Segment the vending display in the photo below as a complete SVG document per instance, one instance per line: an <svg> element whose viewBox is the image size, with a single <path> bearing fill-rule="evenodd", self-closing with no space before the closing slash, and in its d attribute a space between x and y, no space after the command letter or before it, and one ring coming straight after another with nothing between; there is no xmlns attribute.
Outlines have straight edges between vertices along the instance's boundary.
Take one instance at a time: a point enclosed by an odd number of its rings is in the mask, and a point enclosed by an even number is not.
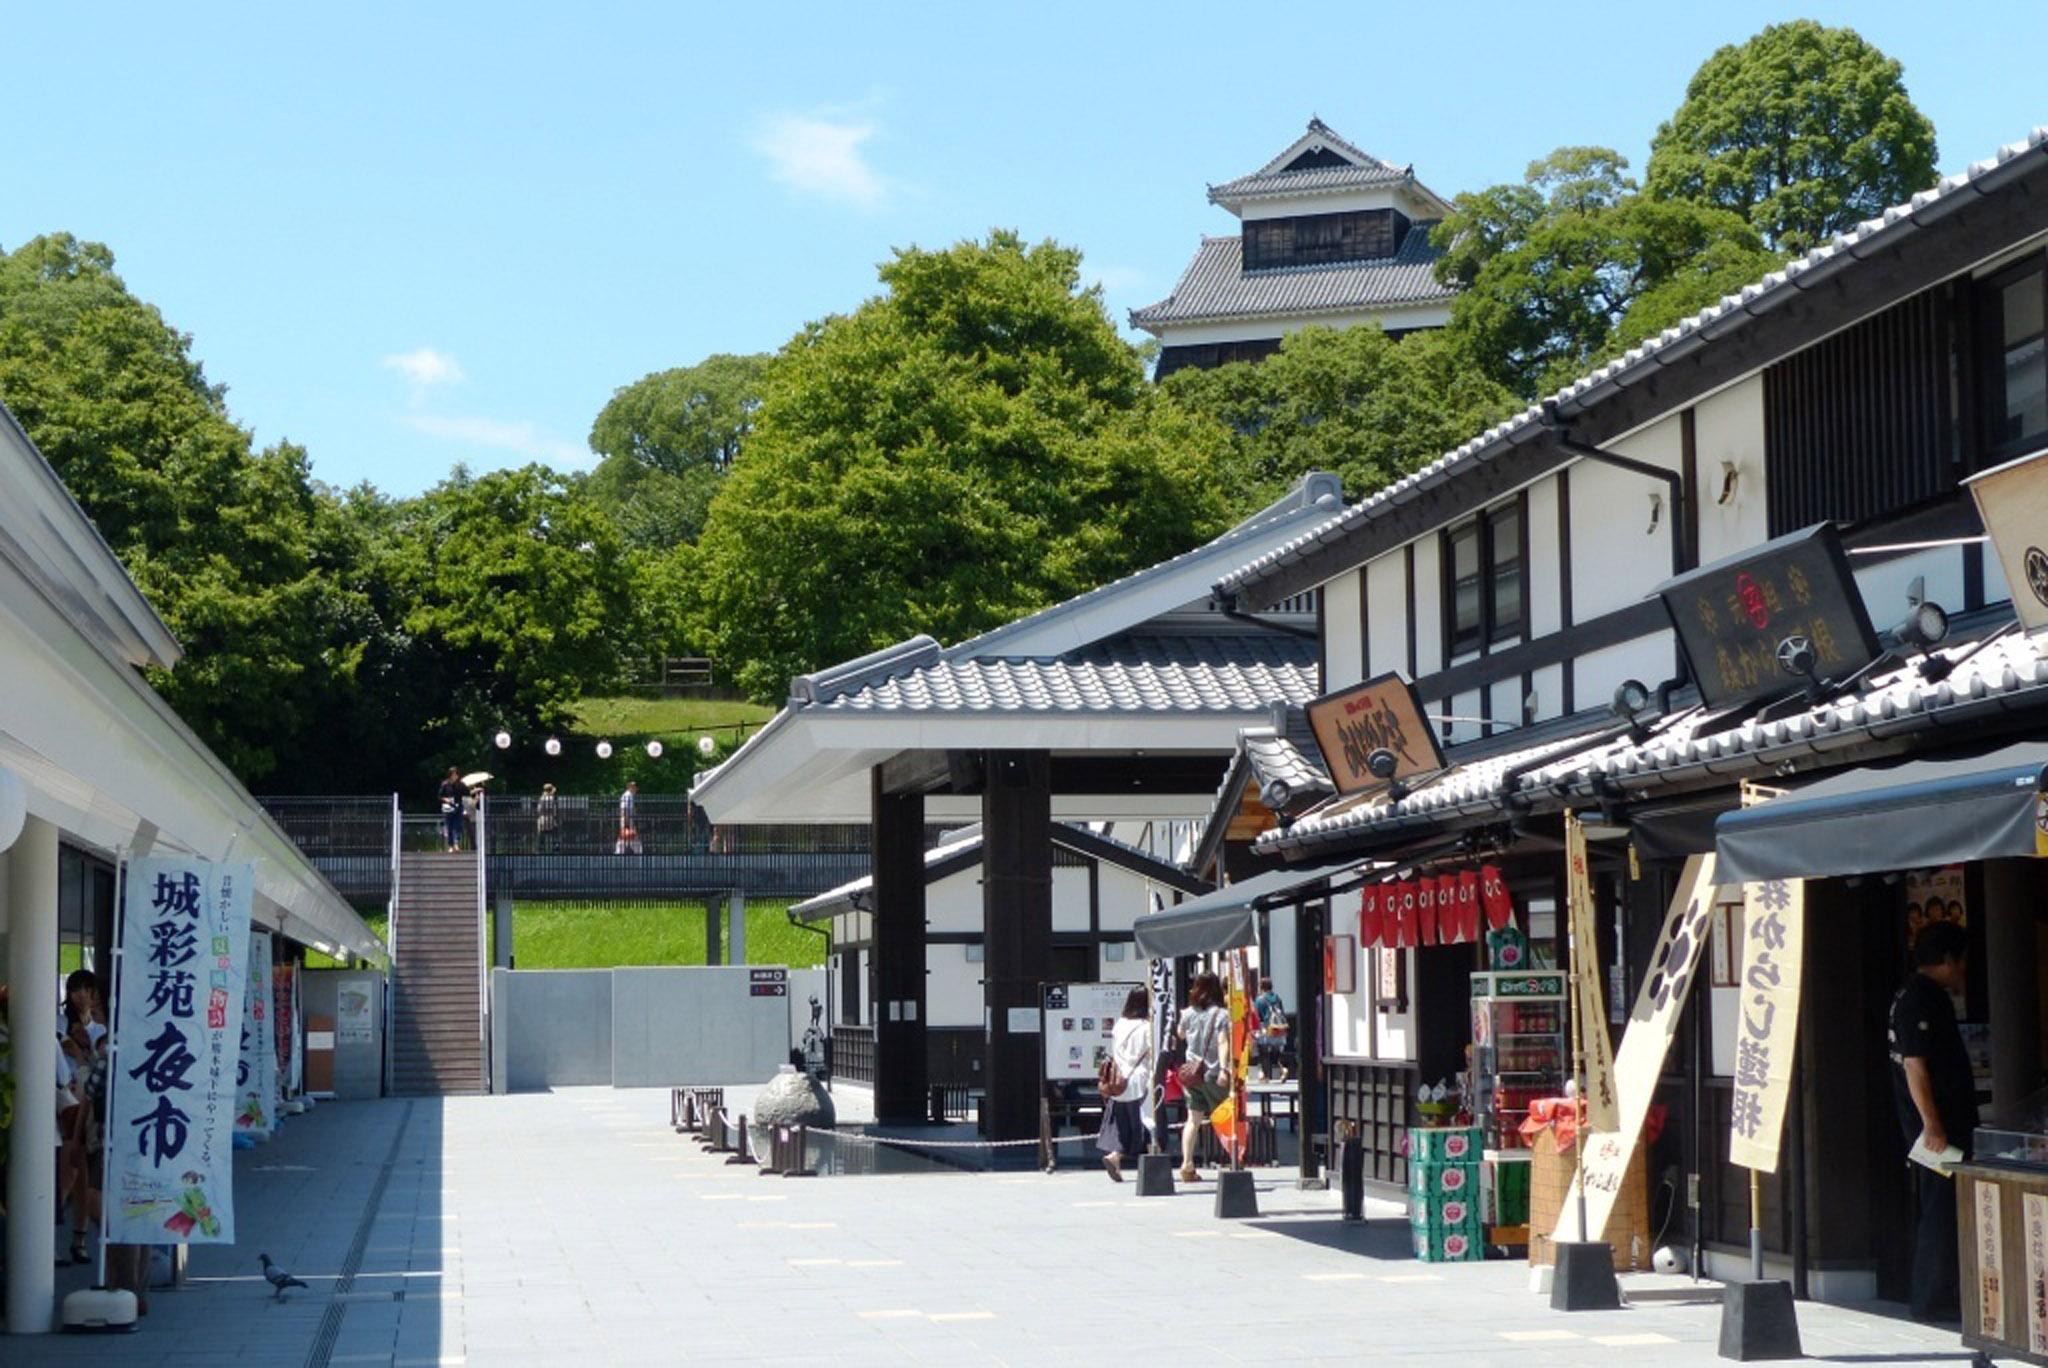
<svg viewBox="0 0 2048 1368"><path fill-rule="evenodd" d="M1472 975L1472 1027L1471 1098L1487 1151L1525 1148L1520 1128L1533 1099L1561 1094L1568 1072L1564 976L1558 972L1480 972Z"/></svg>

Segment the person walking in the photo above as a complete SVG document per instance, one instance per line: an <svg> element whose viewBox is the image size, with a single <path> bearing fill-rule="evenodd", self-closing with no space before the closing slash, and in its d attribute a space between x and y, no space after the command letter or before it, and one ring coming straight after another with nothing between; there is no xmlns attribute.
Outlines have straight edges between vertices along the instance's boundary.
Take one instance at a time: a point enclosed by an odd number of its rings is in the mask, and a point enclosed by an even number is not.
<svg viewBox="0 0 2048 1368"><path fill-rule="evenodd" d="M619 800L619 832L614 854L641 854L642 850L638 829L637 808L638 789L636 781L629 781Z"/></svg>
<svg viewBox="0 0 2048 1368"><path fill-rule="evenodd" d="M1262 1077L1268 1081L1284 1081L1287 1076L1285 1053L1288 1042L1289 1023L1282 1000L1269 977L1261 977L1260 983L1261 992L1252 1004L1258 1019L1257 1049Z"/></svg>
<svg viewBox="0 0 2048 1368"><path fill-rule="evenodd" d="M439 813L447 852L454 853L460 850L463 828L463 809L465 795L458 767L450 766L438 790Z"/></svg>
<svg viewBox="0 0 2048 1368"><path fill-rule="evenodd" d="M1145 1148L1144 1100L1151 1085L1152 1047L1149 1014L1149 992L1142 986L1131 989L1113 1031L1108 1066L1115 1074L1105 1074L1104 1103L1109 1107L1118 1149L1104 1156L1105 1169L1112 1181L1121 1182L1124 1163L1137 1163ZM1110 1085L1119 1082L1123 1085L1112 1093Z"/></svg>
<svg viewBox="0 0 2048 1368"><path fill-rule="evenodd" d="M1932 921L1923 926L1911 949L1913 971L1894 997L1889 1011L1888 1042L1896 1113L1908 1146L1919 1140L1936 1156L1952 1146L1970 1156L1977 1114L1972 1068L1956 1020L1951 994L1962 993L1967 981L1968 934L1957 922ZM1916 1184L1918 1218L1913 1257L1909 1311L1916 1320L1943 1322L1961 1318L1955 1179L1920 1165L1908 1164Z"/></svg>
<svg viewBox="0 0 2048 1368"><path fill-rule="evenodd" d="M558 829L558 809L556 788L552 783L544 783L536 805L535 828L537 849L543 853L550 853L556 848L556 836Z"/></svg>
<svg viewBox="0 0 2048 1368"><path fill-rule="evenodd" d="M1229 1017L1223 1005L1223 990L1219 977L1211 971L1195 975L1189 989L1189 1008L1181 1016L1178 1031L1186 1052L1178 1074L1190 1112L1182 1133L1182 1182L1199 1180L1194 1156L1199 1129L1230 1092L1224 1065L1229 1036Z"/></svg>

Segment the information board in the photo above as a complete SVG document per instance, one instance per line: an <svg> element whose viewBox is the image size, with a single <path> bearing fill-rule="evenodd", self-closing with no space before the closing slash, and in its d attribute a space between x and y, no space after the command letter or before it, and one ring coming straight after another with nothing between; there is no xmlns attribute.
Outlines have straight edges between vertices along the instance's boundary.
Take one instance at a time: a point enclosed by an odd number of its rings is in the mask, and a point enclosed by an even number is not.
<svg viewBox="0 0 2048 1368"><path fill-rule="evenodd" d="M1813 674L1823 680L1841 680L1874 660L1879 647L1833 525L1823 523L1769 542L1751 552L1698 569L1666 582L1656 591L1668 609L1706 706L1719 708L1795 691L1806 679L1787 666L1780 652L1789 640L1810 647Z"/></svg>
<svg viewBox="0 0 2048 1368"><path fill-rule="evenodd" d="M1109 1055L1115 1023L1132 988L1143 986L1129 983L1072 983L1044 985L1043 996L1045 1077L1050 1081L1096 1079L1100 1064Z"/></svg>

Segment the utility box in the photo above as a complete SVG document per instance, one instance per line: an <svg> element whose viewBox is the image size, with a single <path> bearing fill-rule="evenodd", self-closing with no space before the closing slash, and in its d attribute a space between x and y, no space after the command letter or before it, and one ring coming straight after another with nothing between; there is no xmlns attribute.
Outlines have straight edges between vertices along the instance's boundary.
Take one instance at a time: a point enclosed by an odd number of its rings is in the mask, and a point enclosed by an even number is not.
<svg viewBox="0 0 2048 1368"><path fill-rule="evenodd" d="M331 1094L338 1099L377 1098L383 1093L385 978L381 972L369 970L311 969L304 971L301 990L303 1015L306 1021L307 1091Z"/></svg>

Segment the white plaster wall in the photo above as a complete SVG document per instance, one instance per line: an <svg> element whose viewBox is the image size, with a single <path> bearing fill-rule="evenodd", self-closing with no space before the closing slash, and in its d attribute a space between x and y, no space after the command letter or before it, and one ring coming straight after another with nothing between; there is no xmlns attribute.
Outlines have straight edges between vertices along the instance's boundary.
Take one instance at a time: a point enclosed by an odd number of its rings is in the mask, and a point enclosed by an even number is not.
<svg viewBox="0 0 2048 1368"><path fill-rule="evenodd" d="M1439 569L1439 540L1433 533L1415 542L1415 573L1416 601L1412 606L1416 619L1416 639L1417 645L1416 674L1419 679L1443 668L1443 639Z"/></svg>
<svg viewBox="0 0 2048 1368"><path fill-rule="evenodd" d="M1431 304L1369 311L1320 313L1311 315L1263 315L1252 319L1162 325L1157 333L1163 346L1188 345L1266 339L1290 334L1308 327L1346 328L1377 321L1389 332L1446 326L1451 318L1448 304Z"/></svg>
<svg viewBox="0 0 2048 1368"><path fill-rule="evenodd" d="M1498 723L1513 727L1521 725L1523 717L1523 690L1520 675L1511 678L1497 681L1489 688L1492 698L1491 715Z"/></svg>
<svg viewBox="0 0 2048 1368"><path fill-rule="evenodd" d="M1148 980L1148 964L1138 957L1135 947L1131 942L1122 942L1122 959L1111 959L1112 945L1106 942L1098 952L1098 981L1139 983Z"/></svg>
<svg viewBox="0 0 2048 1368"><path fill-rule="evenodd" d="M1765 465L1763 383L1759 374L1700 401L1695 407L1695 435L1698 482L1700 564L1707 564L1768 541L1768 501ZM1728 504L1719 503L1725 479L1725 462L1737 471L1734 493Z"/></svg>
<svg viewBox="0 0 2048 1368"><path fill-rule="evenodd" d="M1406 626L1410 609L1406 594L1404 556L1398 551L1372 560L1366 567L1369 612L1368 677L1395 671L1406 672Z"/></svg>
<svg viewBox="0 0 2048 1368"><path fill-rule="evenodd" d="M1624 643L1579 657L1574 663L1576 704L1581 709L1604 706L1622 681L1633 678L1652 688L1671 676L1676 661L1674 635L1666 630L1633 642Z"/></svg>
<svg viewBox="0 0 2048 1368"><path fill-rule="evenodd" d="M984 965L966 960L967 947L956 943L941 943L927 946L926 1009L928 1024L935 1027L977 1027L983 1024L984 992L981 980Z"/></svg>
<svg viewBox="0 0 2048 1368"><path fill-rule="evenodd" d="M1987 605L2011 600L2011 589L2004 575L2002 565L1988 542L1975 548L1983 573L1984 597Z"/></svg>
<svg viewBox="0 0 2048 1368"><path fill-rule="evenodd" d="M1980 554L1977 546L1934 548L1874 564L1865 558L1850 557L1852 571L1874 629L1881 634L1904 618L1907 611L1906 591L1915 577L1924 577L1924 595L1953 614L1962 610L1965 556Z"/></svg>
<svg viewBox="0 0 2048 1368"><path fill-rule="evenodd" d="M1561 626L1561 584L1558 535L1558 493L1555 476L1545 476L1527 489L1528 539L1529 557L1525 569L1525 590L1527 598L1527 614L1531 638L1555 633Z"/></svg>
<svg viewBox="0 0 2048 1368"><path fill-rule="evenodd" d="M1533 689L1537 696L1536 720L1542 720L1559 716L1564 713L1563 696L1564 666L1553 665L1534 672L1532 679Z"/></svg>
<svg viewBox="0 0 2048 1368"><path fill-rule="evenodd" d="M969 932L978 933L983 930L983 904L980 883L981 866L978 862L926 887L926 918L928 931L942 933Z"/></svg>
<svg viewBox="0 0 2048 1368"><path fill-rule="evenodd" d="M1329 693L1364 680L1362 643L1360 633L1360 574L1348 572L1323 585L1324 602L1323 619L1325 638L1324 654L1328 673L1322 682L1322 692Z"/></svg>
<svg viewBox="0 0 2048 1368"><path fill-rule="evenodd" d="M872 1025L874 1021L870 978L871 952L865 948L858 952L856 979L858 987L858 999L852 1019L858 1024Z"/></svg>
<svg viewBox="0 0 2048 1368"><path fill-rule="evenodd" d="M1055 931L1087 931L1091 929L1091 894L1089 869L1082 867L1057 866L1052 871L1052 926Z"/></svg>
<svg viewBox="0 0 2048 1368"><path fill-rule="evenodd" d="M1634 604L1670 575L1672 518L1668 491L1661 483L1632 472L1582 460L1572 464L1569 485L1572 527L1571 575L1574 623L1584 623L1600 615ZM1613 447L1639 459L1676 466L1677 433L1675 420ZM1653 494L1662 502L1654 531L1650 530Z"/></svg>
<svg viewBox="0 0 2048 1368"><path fill-rule="evenodd" d="M1405 197L1397 199L1394 187L1385 186L1348 191L1343 193L1253 199L1244 203L1238 217L1245 222L1267 219L1395 207L1412 218L1418 213L1416 206Z"/></svg>
<svg viewBox="0 0 2048 1368"><path fill-rule="evenodd" d="M1481 714L1481 693L1476 689L1454 695L1441 704L1425 709L1429 712L1436 712L1461 718L1478 718ZM1442 724L1438 731L1447 746L1481 738L1483 733L1482 725L1472 721L1452 721Z"/></svg>
<svg viewBox="0 0 2048 1368"><path fill-rule="evenodd" d="M1152 886L1150 881L1119 866L1104 863L1098 865L1100 905L1098 911L1100 929L1104 932L1129 931L1138 916L1150 911ZM1172 901L1171 893L1162 889L1163 900L1170 905Z"/></svg>
<svg viewBox="0 0 2048 1368"><path fill-rule="evenodd" d="M1412 1039L1412 1009L1396 1012L1377 1013L1376 1034L1377 1058L1388 1060L1406 1060L1414 1058ZM1405 959L1404 976L1412 1000L1415 967L1413 950L1381 950L1382 954L1399 954ZM1376 969L1370 962L1366 967Z"/></svg>

